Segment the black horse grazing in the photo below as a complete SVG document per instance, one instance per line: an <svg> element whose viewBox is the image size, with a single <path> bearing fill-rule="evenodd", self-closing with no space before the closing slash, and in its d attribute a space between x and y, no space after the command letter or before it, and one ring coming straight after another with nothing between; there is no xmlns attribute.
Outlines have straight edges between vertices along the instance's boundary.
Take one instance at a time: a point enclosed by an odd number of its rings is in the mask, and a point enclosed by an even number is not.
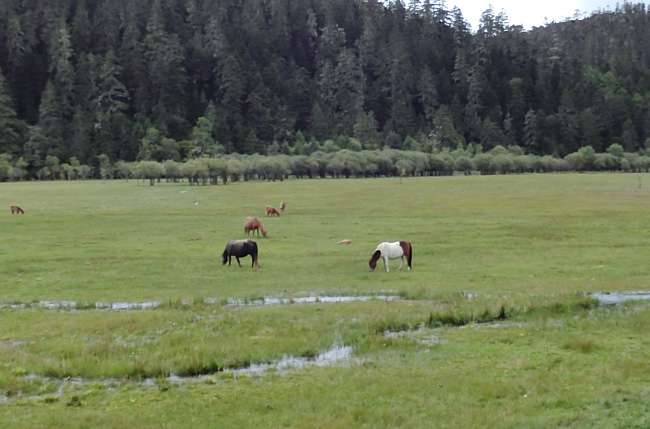
<svg viewBox="0 0 650 429"><path fill-rule="evenodd" d="M257 243L252 240L232 240L227 243L222 256L222 262L224 266L227 262L230 266L233 255L235 257L239 266L241 267L240 258L251 255L252 259L252 268L259 267L258 260L258 250Z"/></svg>

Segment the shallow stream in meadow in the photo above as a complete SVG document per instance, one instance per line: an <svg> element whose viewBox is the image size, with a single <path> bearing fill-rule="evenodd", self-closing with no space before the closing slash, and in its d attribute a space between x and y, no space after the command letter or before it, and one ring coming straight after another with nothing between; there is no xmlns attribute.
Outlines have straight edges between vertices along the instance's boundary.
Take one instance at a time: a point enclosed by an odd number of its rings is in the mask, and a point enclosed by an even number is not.
<svg viewBox="0 0 650 429"><path fill-rule="evenodd" d="M330 304L377 301L392 302L402 300L402 297L394 295L363 295L357 296L335 295L324 295L322 296L313 296L289 298L277 297L269 297L250 299L230 298L226 300L215 298L207 298L197 303L207 305L223 305L227 307L253 307L281 305ZM44 301L26 302L0 303L0 309L20 310L27 309L35 309L69 311L97 310L116 311L137 311L154 309L166 306L163 301L153 301L131 302L124 301L110 302L80 302L68 300L42 300ZM190 306L196 304L194 300L181 300L179 306ZM170 303L170 308L178 304Z"/></svg>
<svg viewBox="0 0 650 429"><path fill-rule="evenodd" d="M71 387L98 386L109 389L133 383L143 387L151 387L160 386L166 383L177 385L197 384L201 383L212 384L217 382L217 377L224 375L236 378L242 376L263 376L270 373L283 374L312 367L326 367L354 363L353 347L335 344L329 349L313 357L300 357L287 355L278 360L264 363L255 363L239 368L228 368L209 374L190 376L183 376L172 374L166 377L148 377L136 382L125 378L99 378L69 377L62 378L43 376L36 374L30 374L22 377L22 381L40 383L51 386L52 390L48 393L30 396L21 394L11 397L0 395L0 406L19 400L55 402L64 396L66 388Z"/></svg>
<svg viewBox="0 0 650 429"><path fill-rule="evenodd" d="M650 291L632 291L628 292L608 292L594 293L590 295L593 298L598 301L600 305L608 306L611 305L617 305L632 301L646 301L650 300Z"/></svg>

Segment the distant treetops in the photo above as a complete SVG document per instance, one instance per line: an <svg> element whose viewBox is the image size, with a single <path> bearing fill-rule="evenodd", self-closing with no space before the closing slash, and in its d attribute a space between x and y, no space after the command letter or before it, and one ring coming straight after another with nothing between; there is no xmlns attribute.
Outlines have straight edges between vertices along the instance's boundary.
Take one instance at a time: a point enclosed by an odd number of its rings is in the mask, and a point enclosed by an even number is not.
<svg viewBox="0 0 650 429"><path fill-rule="evenodd" d="M471 32L459 9L447 10L443 2L422 1L334 0L291 1L287 0L158 0L147 2L128 0L63 0L36 2L27 9L21 2L7 2L0 14L0 153L12 169L12 178L109 177L107 166L123 162L186 162L230 154L274 155L267 161L275 163L281 154L314 159L315 163L350 162L355 167L329 167L329 174L358 174L357 154L383 149L440 153L480 146L485 154L497 147L520 146L526 154L564 157L588 146L602 155L610 145L618 144L626 154L643 151L650 143L650 56L647 51L650 38L650 15L644 3L628 3L581 20L554 23L528 32L508 24L507 16L486 10L476 31ZM636 161L610 153L587 162L579 168L627 168ZM172 173L144 164L140 167L151 175ZM409 175L410 161L406 160L396 168ZM509 170L506 159L500 158L496 170ZM466 155L455 168L470 170ZM343 148L356 155L338 155ZM485 170L486 160L476 160Z"/></svg>

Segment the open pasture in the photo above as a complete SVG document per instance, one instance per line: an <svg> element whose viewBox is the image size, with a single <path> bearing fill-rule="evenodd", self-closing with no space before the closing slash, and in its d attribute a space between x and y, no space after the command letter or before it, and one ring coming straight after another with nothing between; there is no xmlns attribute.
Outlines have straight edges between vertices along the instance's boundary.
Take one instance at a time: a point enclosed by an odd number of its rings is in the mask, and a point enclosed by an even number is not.
<svg viewBox="0 0 650 429"><path fill-rule="evenodd" d="M584 293L649 289L650 175L547 175L356 180L310 180L200 187L169 183L150 186L137 182L35 183L0 184L0 201L19 203L26 212L25 216L0 215L0 303L26 306L0 309L0 427L400 427L452 427L647 426L650 309L641 303L601 309ZM269 231L269 239L258 239L261 269L253 271L247 258L241 267L221 265L220 255L227 240L244 238L243 221L249 215L259 216ZM249 376L230 371L291 356L309 361L334 345L352 346L353 357L343 362ZM393 260L390 273L368 271L368 260L378 241L410 240L414 245L413 272L397 272L398 262ZM264 297L293 298L321 295L399 295L403 300L343 303L285 304L258 307L227 305L229 299L252 300ZM116 312L93 308L96 302L140 302L159 301L157 309ZM76 309L48 310L30 302L74 300ZM280 217L265 217L265 206L278 206L283 199L289 207ZM348 247L335 244L345 238L353 241Z"/></svg>

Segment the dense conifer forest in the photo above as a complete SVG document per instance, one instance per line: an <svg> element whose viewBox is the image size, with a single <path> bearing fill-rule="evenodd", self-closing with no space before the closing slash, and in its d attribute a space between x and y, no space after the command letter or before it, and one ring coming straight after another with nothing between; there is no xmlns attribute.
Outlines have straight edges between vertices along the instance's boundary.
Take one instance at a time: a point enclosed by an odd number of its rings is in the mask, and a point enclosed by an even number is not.
<svg viewBox="0 0 650 429"><path fill-rule="evenodd" d="M529 31L509 24L506 14L485 10L478 28L471 29L458 9L449 10L442 1L311 0L6 0L0 2L0 155L0 176L8 176L13 165L15 178L48 176L54 167L89 165L88 175L100 176L101 167L120 161L182 161L228 154L309 155L319 151L373 151L384 148L432 154L463 150L471 157L495 148L520 147L510 153L564 157L588 146L600 152L640 153L650 146L650 12L643 3L628 3L584 18L546 25Z"/></svg>

